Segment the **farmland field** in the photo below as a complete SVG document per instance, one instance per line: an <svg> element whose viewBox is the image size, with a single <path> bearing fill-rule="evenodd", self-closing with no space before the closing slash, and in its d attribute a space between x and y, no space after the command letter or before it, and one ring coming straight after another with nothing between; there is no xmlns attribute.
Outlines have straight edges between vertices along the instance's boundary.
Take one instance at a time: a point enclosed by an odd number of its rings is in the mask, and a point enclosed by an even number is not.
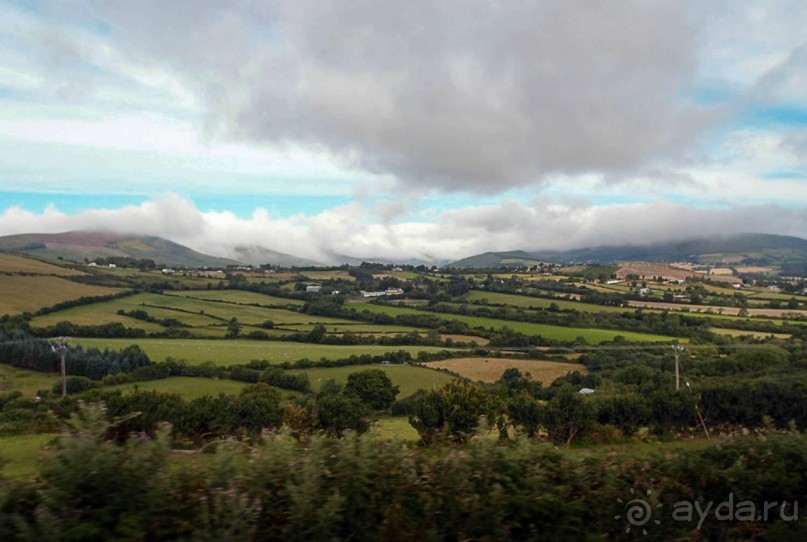
<svg viewBox="0 0 807 542"><path fill-rule="evenodd" d="M792 337L792 335L783 333L771 333L750 331L742 330L721 328L713 327L708 330L712 332L721 335L726 335L734 337L749 336L759 338L774 337L778 339L788 339Z"/></svg>
<svg viewBox="0 0 807 542"><path fill-rule="evenodd" d="M727 307L703 305L684 305L672 303L637 301L630 301L630 307L642 307L658 309L675 310L682 310L686 309L690 312L702 312L711 311L717 314L721 312L726 315L737 316L741 309L737 307ZM788 314L795 314L801 316L807 316L807 310L778 309L762 308L751 308L747 309L749 316L761 316L779 318L784 318Z"/></svg>
<svg viewBox="0 0 807 542"><path fill-rule="evenodd" d="M539 381L547 386L556 379L569 373L576 371L587 373L587 369L582 365L574 363L567 363L551 361L507 358L454 358L422 364L425 366L449 370L473 381L494 382L500 379L504 371L509 368L518 368L524 375L529 374L532 380Z"/></svg>
<svg viewBox="0 0 807 542"><path fill-rule="evenodd" d="M59 436L55 434L34 434L28 435L0 436L0 471L5 476L11 478L31 478L39 474L39 463L43 447Z"/></svg>
<svg viewBox="0 0 807 542"><path fill-rule="evenodd" d="M435 352L446 349L434 347L412 346L390 346L368 345L345 346L310 344L294 342L269 341L231 340L155 339L115 339L75 338L70 342L85 347L122 349L132 344L138 344L154 361L163 361L167 358L182 359L194 364L211 361L219 365L230 365L244 363L254 360L266 360L272 363L292 362L304 358L317 361L323 358L332 360L346 358L352 355L380 355L387 352L403 350L415 354L420 351Z"/></svg>
<svg viewBox="0 0 807 542"><path fill-rule="evenodd" d="M54 383L59 380L59 374L55 373L45 373L27 370L0 363L0 394L19 391L26 397L33 397L38 390L50 390ZM58 361L54 357L54 364Z"/></svg>
<svg viewBox="0 0 807 542"><path fill-rule="evenodd" d="M307 374L313 391L318 392L322 384L330 379L342 384L346 382L349 374L368 369L381 369L388 375L393 384L400 387L398 398L406 397L421 389L428 390L441 387L456 378L448 374L424 367L409 365L362 365L352 366L292 370L288 371L295 374L302 373Z"/></svg>
<svg viewBox="0 0 807 542"><path fill-rule="evenodd" d="M237 395L248 384L244 382L222 379L182 377L172 377L163 379L123 384L103 388L107 390L120 390L125 393L138 389L143 391L152 390L157 392L178 394L184 399L188 400L204 396L217 396L222 393L226 395ZM288 393L284 390L280 390L283 394Z"/></svg>
<svg viewBox="0 0 807 542"><path fill-rule="evenodd" d="M157 325L116 314L118 310L144 310L151 316L162 319L172 318L192 327L202 327L225 323L235 316L241 324L260 324L269 319L279 326L321 323L327 325L354 323L349 320L309 315L288 310L268 308L214 301L207 301L197 298L158 294L139 294L105 302L67 309L35 318L31 322L32 327L46 327L62 321L68 321L83 325L96 325L118 320L129 327L158 331L165 328Z"/></svg>
<svg viewBox="0 0 807 542"><path fill-rule="evenodd" d="M391 416L383 416L374 422L371 426L369 431L370 435L383 440L389 440L413 442L421 440L419 434L409 422L407 417L399 416L395 417Z"/></svg>
<svg viewBox="0 0 807 542"><path fill-rule="evenodd" d="M32 312L44 307L48 307L61 302L77 299L83 297L111 295L121 290L106 287L76 283L66 279L52 276L0 275L0 315L7 314L16 314L24 312Z"/></svg>
<svg viewBox="0 0 807 542"><path fill-rule="evenodd" d="M74 276L86 274L77 270L48 263L34 258L5 253L0 253L0 271L7 273L23 273L49 275L64 276Z"/></svg>
<svg viewBox="0 0 807 542"><path fill-rule="evenodd" d="M307 270L305 271L300 271L299 275L314 281L321 281L338 279L352 281L356 279L346 271L342 270L329 270L315 271Z"/></svg>
<svg viewBox="0 0 807 542"><path fill-rule="evenodd" d="M676 339L672 337L653 334L616 330L611 330L592 328L575 328L496 319L471 316L432 312L394 306L366 304L353 305L359 311L365 310L384 313L394 316L400 314L410 314L433 315L448 320L454 320L463 322L473 328L478 327L500 329L507 327L515 331L529 335L536 335L551 339L566 341L573 341L578 337L584 337L586 341L596 343L613 340L617 336L622 336L629 341L642 342L671 341Z"/></svg>
<svg viewBox="0 0 807 542"><path fill-rule="evenodd" d="M518 295L493 292L488 292L477 290L472 290L465 296L469 302L477 302L485 300L492 305L507 305L522 308L547 308L553 304L557 305L560 309L571 309L586 312L609 312L620 313L630 309L619 307L591 304L559 299L538 298Z"/></svg>
<svg viewBox="0 0 807 542"><path fill-rule="evenodd" d="M176 296L194 298L204 300L209 300L240 304L254 304L271 307L298 306L302 306L305 302L301 300L284 298L266 295L255 292L236 290L220 290L213 289L209 290L193 290L181 291L170 294Z"/></svg>

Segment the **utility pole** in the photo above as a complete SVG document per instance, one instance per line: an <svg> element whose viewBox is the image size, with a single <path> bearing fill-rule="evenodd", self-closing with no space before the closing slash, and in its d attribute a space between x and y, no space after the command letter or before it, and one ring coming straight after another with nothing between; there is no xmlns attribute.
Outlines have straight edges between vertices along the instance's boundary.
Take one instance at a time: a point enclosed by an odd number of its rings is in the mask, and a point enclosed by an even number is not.
<svg viewBox="0 0 807 542"><path fill-rule="evenodd" d="M66 397L67 393L66 380L66 343L64 338L60 338L60 351L61 365L62 387L62 397Z"/></svg>
<svg viewBox="0 0 807 542"><path fill-rule="evenodd" d="M59 337L60 364L61 368L62 390L62 397L66 397L66 342L64 337ZM54 353L56 353L56 348L51 344L51 348Z"/></svg>
<svg viewBox="0 0 807 542"><path fill-rule="evenodd" d="M672 347L675 360L675 385L676 391L680 391L680 376L679 359L680 355L684 350L683 346L679 345L673 345Z"/></svg>

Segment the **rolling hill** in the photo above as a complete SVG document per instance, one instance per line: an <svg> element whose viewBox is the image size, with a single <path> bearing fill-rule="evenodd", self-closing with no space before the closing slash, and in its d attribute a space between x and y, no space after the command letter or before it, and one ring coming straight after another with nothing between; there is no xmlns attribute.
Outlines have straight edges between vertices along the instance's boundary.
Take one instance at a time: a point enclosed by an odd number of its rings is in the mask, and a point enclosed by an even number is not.
<svg viewBox="0 0 807 542"><path fill-rule="evenodd" d="M729 236L692 239L667 243L660 243L637 246L621 245L584 248L566 251L524 251L488 252L459 260L446 266L456 268L477 268L518 267L539 262L566 263L611 263L625 261L669 262L680 261L691 261L695 262L720 260L749 261L774 265L807 263L807 240L795 237L761 234L738 234Z"/></svg>
<svg viewBox="0 0 807 542"><path fill-rule="evenodd" d="M23 234L0 237L0 251L16 252L50 258L60 258L81 262L86 259L91 260L101 257L124 257L153 260L159 265L181 267L221 267L229 265L238 265L237 261L208 255L198 252L179 244L160 237L132 235L98 232L72 231L58 234Z"/></svg>
<svg viewBox="0 0 807 542"><path fill-rule="evenodd" d="M235 258L244 263L254 265L270 264L282 267L307 267L323 265L323 263L272 250L261 246L238 246L234 248Z"/></svg>

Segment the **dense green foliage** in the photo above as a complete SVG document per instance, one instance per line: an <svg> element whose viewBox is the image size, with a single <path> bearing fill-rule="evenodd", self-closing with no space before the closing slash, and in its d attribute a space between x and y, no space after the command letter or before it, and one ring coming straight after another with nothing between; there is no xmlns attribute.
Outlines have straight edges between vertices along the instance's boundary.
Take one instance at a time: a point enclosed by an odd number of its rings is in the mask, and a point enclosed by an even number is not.
<svg viewBox="0 0 807 542"><path fill-rule="evenodd" d="M779 508L778 503L803 500L807 483L803 460L807 453L807 439L799 435L742 440L699 451L673 452L641 458L620 454L576 458L524 441L505 448L485 439L473 439L466 444L424 449L362 437L338 440L316 438L302 443L282 432L247 454L243 447L223 445L203 467L187 463L171 466L167 428L150 437L131 438L121 445L106 440L106 419L90 410L73 419L71 432L49 454L39 479L25 482L0 482L0 537L4 540L273 540L582 540L623 539L627 525L623 500L632 498L631 490L653 493L648 499L656 508L647 529L652 539L759 540L803 540L807 533L804 522L795 520L793 505ZM732 498L734 502L777 503L766 521L720 521L714 513L686 520L673 518L676 503L683 500L717 504Z"/></svg>

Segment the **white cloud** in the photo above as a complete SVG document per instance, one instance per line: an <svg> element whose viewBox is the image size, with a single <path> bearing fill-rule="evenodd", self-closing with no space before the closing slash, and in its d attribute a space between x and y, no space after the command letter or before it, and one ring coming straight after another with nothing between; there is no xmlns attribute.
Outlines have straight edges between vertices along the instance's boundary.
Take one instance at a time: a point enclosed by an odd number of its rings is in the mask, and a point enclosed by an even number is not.
<svg viewBox="0 0 807 542"><path fill-rule="evenodd" d="M203 252L224 256L234 256L233 248L238 245L256 245L323 262L339 262L339 254L369 259L447 261L487 251L567 249L610 244L642 244L715 234L750 232L785 234L807 237L807 211L771 205L736 207L723 210L707 210L666 202L604 206L582 205L578 202L542 198L529 205L510 200L493 205L451 210L438 215L430 222L405 222L385 225L367 222L375 210L353 203L332 209L312 217L272 218L266 210L257 209L250 218L240 218L228 212L200 212L190 201L173 195L116 210L98 210L68 215L51 206L39 214L15 208L6 209L0 216L0 234L40 232L50 233L82 229L163 236Z"/></svg>

